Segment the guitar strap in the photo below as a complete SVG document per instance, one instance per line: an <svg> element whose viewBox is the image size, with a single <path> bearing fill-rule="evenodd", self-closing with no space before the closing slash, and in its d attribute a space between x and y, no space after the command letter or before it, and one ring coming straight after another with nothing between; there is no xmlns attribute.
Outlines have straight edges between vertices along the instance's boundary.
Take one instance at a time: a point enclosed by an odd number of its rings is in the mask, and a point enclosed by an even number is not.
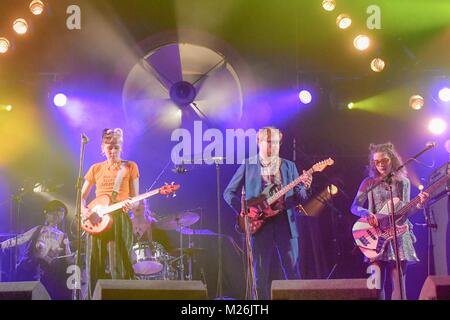
<svg viewBox="0 0 450 320"><path fill-rule="evenodd" d="M112 194L112 201L115 202L116 202L117 196L119 192L120 187L122 182L125 169L127 162L128 161L122 161L120 170L119 171L116 177L114 186Z"/></svg>
<svg viewBox="0 0 450 320"><path fill-rule="evenodd" d="M372 201L372 207L371 209L373 210L371 210L373 214L376 214L376 211L374 197L374 193L373 195L374 190L371 190L370 193Z"/></svg>

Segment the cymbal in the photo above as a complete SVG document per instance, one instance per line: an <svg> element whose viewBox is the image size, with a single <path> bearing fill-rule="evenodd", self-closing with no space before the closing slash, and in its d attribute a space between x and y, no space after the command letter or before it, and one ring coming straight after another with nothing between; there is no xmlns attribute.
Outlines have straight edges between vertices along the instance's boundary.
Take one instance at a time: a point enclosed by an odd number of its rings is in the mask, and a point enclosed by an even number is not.
<svg viewBox="0 0 450 320"><path fill-rule="evenodd" d="M12 233L0 233L0 237L15 237L16 234Z"/></svg>
<svg viewBox="0 0 450 320"><path fill-rule="evenodd" d="M176 230L177 228L189 226L197 222L200 218L199 214L192 212L184 212L176 214L161 218L155 225L157 228L165 230Z"/></svg>
<svg viewBox="0 0 450 320"><path fill-rule="evenodd" d="M210 235L215 236L219 235L219 234L207 229L200 229L182 228L177 228L176 231L181 233L184 235Z"/></svg>
<svg viewBox="0 0 450 320"><path fill-rule="evenodd" d="M183 254L190 255L192 255L202 253L206 251L206 249L204 248L193 247L191 248L183 248ZM181 254L181 248L174 248L170 253L174 255L178 255Z"/></svg>

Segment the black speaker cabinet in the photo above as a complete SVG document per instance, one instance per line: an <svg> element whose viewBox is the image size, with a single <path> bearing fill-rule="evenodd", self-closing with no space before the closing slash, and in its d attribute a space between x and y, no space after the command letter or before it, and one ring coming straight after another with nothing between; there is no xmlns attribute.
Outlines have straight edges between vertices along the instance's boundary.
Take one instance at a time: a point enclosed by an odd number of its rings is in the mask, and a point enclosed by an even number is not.
<svg viewBox="0 0 450 320"><path fill-rule="evenodd" d="M369 289L367 286L367 279L337 279L321 280L276 280L272 282L271 293L272 291L272 300L374 300L378 299L379 290L375 289Z"/></svg>
<svg viewBox="0 0 450 320"><path fill-rule="evenodd" d="M449 227L450 203L449 189L450 181L447 179L447 183L443 185L439 189L432 193L427 210L427 214L429 217L429 221L432 226L430 229L429 235L431 238L432 249L430 253L430 261L432 262L430 274L439 275L449 275L450 265L450 238ZM439 168L430 176L429 183L433 183L439 179L444 177L449 169L449 164L445 164Z"/></svg>
<svg viewBox="0 0 450 320"><path fill-rule="evenodd" d="M204 300L208 299L206 286L200 281L163 280L98 280L93 295L93 300Z"/></svg>
<svg viewBox="0 0 450 320"><path fill-rule="evenodd" d="M51 300L50 296L45 287L38 281L29 281L25 282L4 282L0 283L0 300Z"/></svg>

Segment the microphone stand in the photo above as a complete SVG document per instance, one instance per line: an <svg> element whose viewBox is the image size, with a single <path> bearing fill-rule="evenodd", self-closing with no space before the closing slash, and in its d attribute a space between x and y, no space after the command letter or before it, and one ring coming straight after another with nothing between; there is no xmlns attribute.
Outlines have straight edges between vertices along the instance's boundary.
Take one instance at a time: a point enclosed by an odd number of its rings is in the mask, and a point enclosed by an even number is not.
<svg viewBox="0 0 450 320"><path fill-rule="evenodd" d="M250 222L248 218L248 211L247 202L245 198L245 185L242 189L241 199L241 203L242 211L244 215L245 233L246 255L247 267L246 272L247 276L246 283L246 300L258 300L258 297L256 283L256 277L254 268L253 257L250 228L251 227Z"/></svg>
<svg viewBox="0 0 450 320"><path fill-rule="evenodd" d="M12 276L14 282L17 277L17 269L19 252L18 241L19 230L20 220L20 205L23 200L23 198L28 191L23 187L19 189L19 194L13 195L11 199L16 203L16 215L14 223L14 236L15 240L14 253L12 258L12 262L10 267ZM13 206L11 201L11 227L13 223Z"/></svg>
<svg viewBox="0 0 450 320"><path fill-rule="evenodd" d="M392 184L394 175L398 172L411 162L430 149L436 145L434 144L427 144L426 148L425 148L402 164L397 168L392 171L387 175L383 178L370 187L365 193L367 195L378 186L385 182L388 192L389 190L390 201L389 205L390 213L390 224L393 229L393 243L397 273L398 273L398 278L400 293L400 299L405 300L404 294L403 277L400 262L398 248L398 239L397 228L395 218L395 214L393 190Z"/></svg>
<svg viewBox="0 0 450 320"><path fill-rule="evenodd" d="M81 145L79 167L79 171L77 179L76 188L77 192L76 205L76 214L75 218L77 222L77 244L76 265L77 267L76 272L80 272L79 274L80 278L76 277L76 282L72 294L72 300L80 300L81 288L81 195L83 179L82 172L83 174L83 166L85 147L89 140L83 133L81 136Z"/></svg>

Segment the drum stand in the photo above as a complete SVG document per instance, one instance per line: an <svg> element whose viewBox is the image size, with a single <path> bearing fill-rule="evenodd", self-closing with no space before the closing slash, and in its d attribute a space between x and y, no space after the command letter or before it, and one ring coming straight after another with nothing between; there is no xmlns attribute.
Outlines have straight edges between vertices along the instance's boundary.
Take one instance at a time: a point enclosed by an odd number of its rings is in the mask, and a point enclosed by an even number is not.
<svg viewBox="0 0 450 320"><path fill-rule="evenodd" d="M180 280L186 280L185 278L184 269L184 259L183 238L183 231L184 225L179 223L179 219L178 218L177 224L179 228L178 228L180 235L180 258L179 256L180 264ZM187 280L191 280L192 280L193 276L193 267L192 258L192 254L193 253L189 254L188 263L188 269ZM192 247L192 236L188 234L188 249Z"/></svg>
<svg viewBox="0 0 450 320"><path fill-rule="evenodd" d="M177 224L179 228L180 238L180 280L184 280L184 260L183 243L183 231L184 225L179 223L179 219L177 216Z"/></svg>

